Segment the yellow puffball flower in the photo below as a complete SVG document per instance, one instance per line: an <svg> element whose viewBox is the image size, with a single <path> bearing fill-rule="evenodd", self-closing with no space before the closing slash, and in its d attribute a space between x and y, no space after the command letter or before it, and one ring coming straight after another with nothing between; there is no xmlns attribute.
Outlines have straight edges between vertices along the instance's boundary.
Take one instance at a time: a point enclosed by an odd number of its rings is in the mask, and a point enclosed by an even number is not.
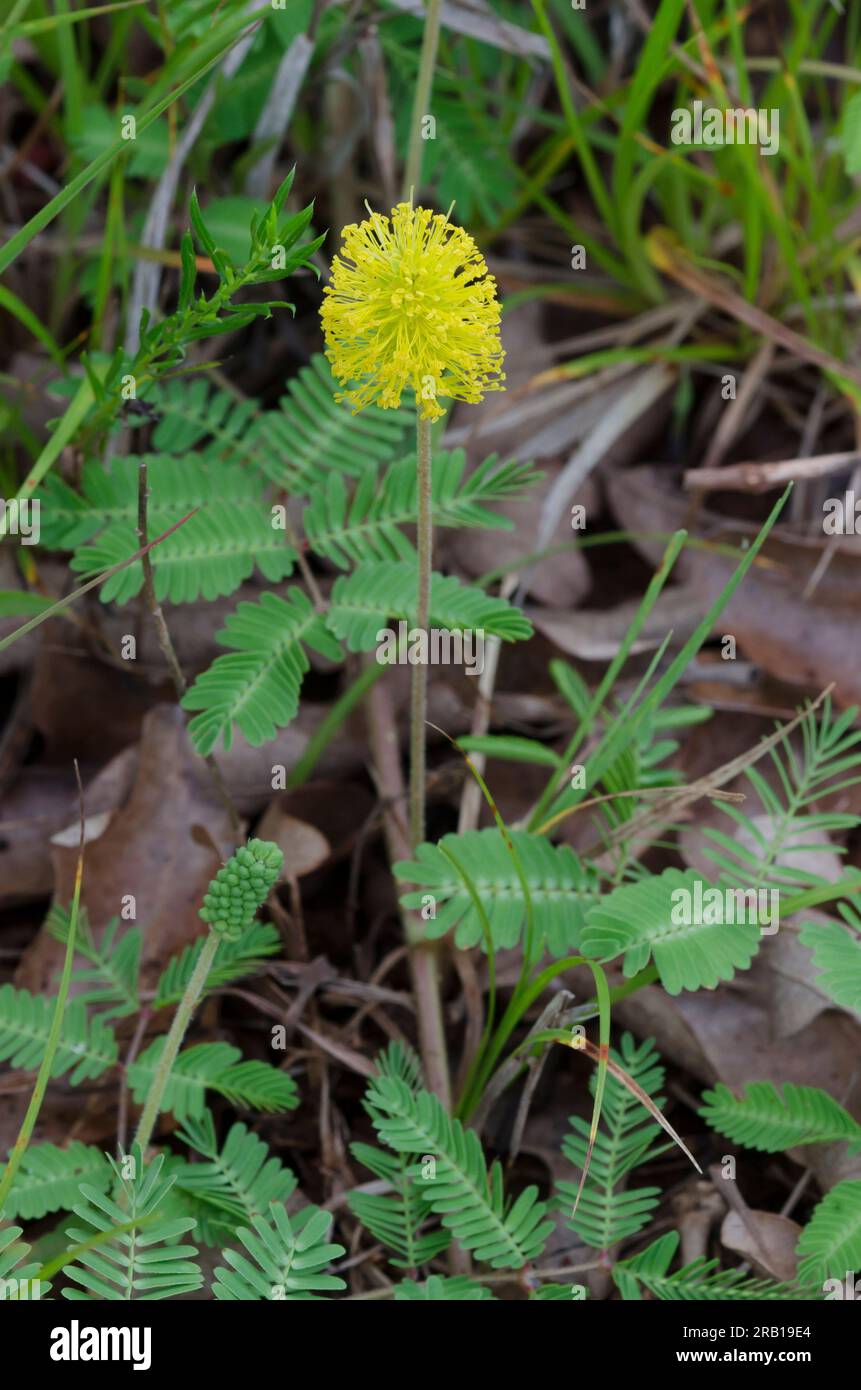
<svg viewBox="0 0 861 1390"><path fill-rule="evenodd" d="M478 403L486 391L503 389L503 352L499 335L500 310L495 283L472 237L441 214L400 202L389 218L370 209L366 221L343 228L343 257L335 255L321 313L327 353L336 379L346 388L336 399L348 401L356 412L373 403L387 409L399 406L404 388L413 387L421 414L428 420L443 415L439 397Z"/></svg>

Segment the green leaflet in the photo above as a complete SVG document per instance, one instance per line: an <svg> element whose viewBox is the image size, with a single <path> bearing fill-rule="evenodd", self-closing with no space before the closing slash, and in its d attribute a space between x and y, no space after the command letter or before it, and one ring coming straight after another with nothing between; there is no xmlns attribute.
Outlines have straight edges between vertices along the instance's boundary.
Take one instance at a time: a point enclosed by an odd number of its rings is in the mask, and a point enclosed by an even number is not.
<svg viewBox="0 0 861 1390"><path fill-rule="evenodd" d="M60 1039L51 1071L52 1079L68 1073L71 1085L99 1076L118 1059L118 1047L114 1035L99 1015L89 1020L82 1000L72 998L63 1014ZM35 1070L40 1064L50 1031L54 1000L46 996L36 995L8 984L0 986L0 1061L8 1061L11 1066Z"/></svg>
<svg viewBox="0 0 861 1390"><path fill-rule="evenodd" d="M90 967L73 971L73 981L87 987L75 996L81 1003L98 1005L102 1022L135 1012L141 1007L138 995L138 971L141 942L141 929L132 926L116 941L119 919L111 919L97 944L90 933L86 912L81 909L76 951L90 963ZM204 988L210 990L259 971L266 958L280 951L280 938L273 924L254 921L238 942L221 940ZM159 1009L178 1002L192 974L205 939L201 937L183 948L182 952L170 958L158 981L152 1007ZM68 926L68 912L55 905L46 918L47 927L58 940L65 943Z"/></svg>
<svg viewBox="0 0 861 1390"><path fill-rule="evenodd" d="M341 473L331 471L311 489L302 521L310 548L345 569L369 559L385 561L414 560L415 547L399 527L416 523L418 512L418 484L415 458L411 455L377 471L368 468L362 473L351 496ZM526 465L516 462L499 465L495 454L490 456L464 481L466 454L462 449L434 455L432 462L432 517L436 526L511 529L513 523L504 516L487 510L487 504L518 493L538 476Z"/></svg>
<svg viewBox="0 0 861 1390"><path fill-rule="evenodd" d="M409 1154L390 1154L369 1144L351 1144L351 1155L392 1188L392 1194L363 1193L353 1190L348 1196L348 1207L376 1239L388 1247L399 1258L388 1258L395 1269L417 1269L445 1250L452 1238L446 1230L422 1230L427 1221L427 1208L420 1196L420 1182L412 1171ZM399 1042L390 1042L376 1058L379 1075L406 1087L410 1094L416 1095L420 1087L420 1063L415 1051ZM364 1108L374 1120L370 1082L363 1100Z"/></svg>
<svg viewBox="0 0 861 1390"><path fill-rule="evenodd" d="M415 444L415 414L413 408L384 410L372 405L354 416L349 407L334 401L337 388L324 354L317 354L289 383L287 393L279 403L279 409L259 415L249 443L253 446L260 466L277 486L293 493L306 493L310 485L331 471L359 477L368 469L403 458Z"/></svg>
<svg viewBox="0 0 861 1390"><path fill-rule="evenodd" d="M105 1154L96 1147L73 1140L65 1150L47 1142L28 1147L14 1180L11 1192L4 1205L3 1214L8 1218L39 1219L49 1213L62 1209L71 1209L78 1197L79 1184L83 1182L103 1192L107 1190L113 1178L111 1166Z"/></svg>
<svg viewBox="0 0 861 1390"><path fill-rule="evenodd" d="M750 1082L740 1096L736 1096L722 1083L703 1094L704 1105L699 1112L714 1129L740 1145L766 1152L779 1152L797 1145L845 1140L850 1143L850 1153L861 1146L861 1127L840 1104L820 1088L786 1083L780 1093L771 1082Z"/></svg>
<svg viewBox="0 0 861 1390"><path fill-rule="evenodd" d="M661 1196L660 1187L629 1188L624 1180L635 1169L663 1151L668 1145L654 1143L661 1133L661 1126L645 1117L638 1099L611 1072L607 1077L599 1128L592 1154L590 1168L576 1212L566 1223L588 1246L605 1250L645 1228ZM611 1056L653 1100L662 1109L664 1100L656 1094L663 1084L665 1074L651 1039L638 1046L627 1032L621 1038L621 1052L611 1049ZM562 1152L571 1163L582 1169L588 1149L590 1126L580 1116L569 1117L570 1130L563 1141ZM562 1208L570 1213L577 1194L577 1183L564 1181L558 1184ZM589 1087L594 1095L598 1076L593 1072Z"/></svg>
<svg viewBox="0 0 861 1390"><path fill-rule="evenodd" d="M80 908L75 952L89 962L88 968L76 968L71 977L77 986L86 986L83 990L79 989L75 996L82 1004L98 1004L102 1022L136 1013L140 1007L138 980L142 934L137 927L128 928L117 942L118 918L110 918L97 944L90 928L86 909ZM65 944L68 937L70 915L67 909L54 904L46 919L46 925L52 936Z"/></svg>
<svg viewBox="0 0 861 1390"><path fill-rule="evenodd" d="M843 1281L846 1271L855 1271L861 1268L861 1180L854 1179L838 1182L816 1207L798 1242L799 1278L819 1284L828 1277Z"/></svg>
<svg viewBox="0 0 861 1390"><path fill-rule="evenodd" d="M152 436L152 448L162 454L185 456L205 439L226 452L227 456L260 467L253 440L253 424L259 409L254 401L238 399L231 393L214 386L210 380L199 377L167 379L154 385L146 394L146 401L156 414L157 420Z"/></svg>
<svg viewBox="0 0 861 1390"><path fill-rule="evenodd" d="M427 142L428 160L427 178L437 181L439 205L446 207L455 202L459 217L466 222L475 212L492 226L501 212L512 204L522 179L520 172L503 139L499 139L499 127L495 120L479 119L465 107L461 99L440 104L435 140Z"/></svg>
<svg viewBox="0 0 861 1390"><path fill-rule="evenodd" d="M333 1219L332 1215L313 1206L305 1207L296 1217L290 1218L282 1205L271 1203L267 1218L255 1217L250 1228L241 1228L237 1234L249 1256L231 1249L223 1251L223 1257L229 1267L219 1266L215 1271L212 1293L216 1299L251 1301L266 1299L277 1301L316 1300L321 1293L336 1291L346 1286L340 1277L323 1273L330 1263L345 1253L343 1245L326 1243Z"/></svg>
<svg viewBox="0 0 861 1390"><path fill-rule="evenodd" d="M668 1271L679 1244L679 1234L673 1231L652 1242L645 1250L632 1258L617 1262L613 1269L613 1279L625 1300L641 1300L643 1289L662 1301L788 1301L817 1297L814 1292L767 1280L747 1277L742 1270L718 1271L718 1261L699 1258L672 1274Z"/></svg>
<svg viewBox="0 0 861 1390"><path fill-rule="evenodd" d="M829 924L808 922L803 924L799 933L800 941L813 952L813 965L822 973L816 976L816 985L832 997L836 1004L861 1014L861 936L857 933L861 921L856 912L847 905L841 904L840 909L849 925L849 930L835 921Z"/></svg>
<svg viewBox="0 0 861 1390"><path fill-rule="evenodd" d="M186 693L181 702L185 709L198 711L188 727L197 751L208 754L222 737L226 749L231 746L234 727L239 729L254 747L274 737L276 730L290 722L297 710L301 683L309 664L304 645L332 660L340 660L341 650L303 592L292 587L285 598L266 592L257 603L241 602L216 637L220 644L235 649L228 654L217 658Z"/></svg>
<svg viewBox="0 0 861 1390"><path fill-rule="evenodd" d="M182 707L199 712L188 726L195 746L203 755L211 751L221 737L229 749L236 726L254 747L266 742L295 716L308 659L303 647L308 646L330 660L339 661L343 654L336 638L344 638L350 651L371 650L378 644L378 633L390 618L409 619L415 610L417 578L416 563L361 564L351 575L339 578L333 587L331 607L326 615L317 613L302 590L292 587L285 598L266 592L257 603L242 602L216 639L235 651L217 658L183 697ZM480 630L508 641L530 635L531 625L518 609L454 579L433 575L431 602L431 624L451 631Z"/></svg>
<svg viewBox="0 0 861 1390"><path fill-rule="evenodd" d="M241 1051L226 1042L196 1044L184 1049L179 1053L167 1084L162 1109L173 1111L178 1120L203 1115L206 1089L214 1090L236 1105L272 1112L281 1112L298 1106L297 1088L289 1074L261 1061L241 1061ZM165 1040L163 1036L156 1039L128 1068L128 1080L136 1101L143 1101L152 1082Z"/></svg>
<svg viewBox="0 0 861 1390"><path fill-rule="evenodd" d="M0 1301L14 1301L40 1298L50 1290L51 1284L37 1279L40 1268L39 1262L22 1264L31 1251L30 1245L20 1241L23 1228L12 1226L0 1230Z"/></svg>
<svg viewBox="0 0 861 1390"><path fill-rule="evenodd" d="M442 1223L461 1247L495 1268L518 1268L538 1257L554 1224L544 1219L547 1204L537 1201L537 1187L526 1187L511 1205L504 1195L501 1167L495 1162L489 1170L477 1135L447 1114L437 1098L425 1090L415 1093L399 1078L383 1075L372 1079L367 1090L367 1105L380 1138L397 1153L432 1156L432 1171L425 1168L426 1156L416 1168L417 1191L430 1210L441 1216Z"/></svg>
<svg viewBox="0 0 861 1390"><path fill-rule="evenodd" d="M211 1112L206 1108L199 1119L188 1118L178 1137L206 1158L206 1162L190 1162L177 1158L168 1159L170 1175L175 1179L174 1194L186 1214L194 1216L198 1223L197 1237L209 1244L220 1244L226 1235L233 1235L239 1225L248 1223L256 1217L265 1215L271 1202L286 1203L297 1187L296 1176L270 1153L268 1147L242 1123L233 1124L219 1149Z"/></svg>
<svg viewBox="0 0 861 1390"><path fill-rule="evenodd" d="M204 992L212 990L239 978L256 972L262 968L266 958L280 952L281 942L277 929L270 923L254 922L236 943L223 938L219 943L213 964L204 986ZM158 1009L178 1003L192 975L206 938L201 937L185 947L181 953L170 958L158 981L153 1007Z"/></svg>
<svg viewBox="0 0 861 1390"><path fill-rule="evenodd" d="M445 1277L437 1275L431 1275L422 1283L407 1279L395 1286L394 1301L496 1301L490 1289L464 1276L455 1276Z"/></svg>
<svg viewBox="0 0 861 1390"><path fill-rule="evenodd" d="M778 778L773 788L756 766L747 768L745 776L765 814L764 823L736 805L716 803L737 829L734 837L707 827L705 834L710 843L704 852L721 870L724 881L746 887L758 887L764 883L800 890L825 883L827 879L809 867L810 858L818 853L829 856L846 852L828 836L855 827L858 818L830 809L823 811L815 810L821 798L852 787L861 779L861 730L854 727L858 711L854 706L834 717L829 694L819 710L808 709L800 723L801 750L797 753L787 736L768 751Z"/></svg>
<svg viewBox="0 0 861 1390"><path fill-rule="evenodd" d="M468 892L440 847L449 847L475 883L490 922L493 943L496 949L514 946L520 940L527 914L523 888L500 831L496 827L443 836L438 846L425 843L418 848L416 860L396 863L392 869L399 880L417 886L401 898L405 907L433 911L424 924L428 937L436 938L455 928L456 945L465 949L483 942L481 923ZM560 957L577 949L588 906L595 901L600 887L597 872L580 860L569 846L553 846L545 837L512 830L511 837L529 887L536 931L543 934L550 954ZM429 906L426 901L429 894L434 901Z"/></svg>
<svg viewBox="0 0 861 1390"><path fill-rule="evenodd" d="M97 1233L115 1232L108 1241L79 1252L74 1262L66 1266L65 1272L79 1287L63 1289L63 1296L71 1301L96 1300L165 1299L198 1289L203 1281L195 1259L198 1249L175 1244L176 1238L194 1228L192 1219L165 1220L161 1209L174 1180L163 1175L163 1156L159 1155L146 1166L138 1146L126 1160L110 1162L119 1182L118 1201L85 1184L80 1187L82 1200L75 1205L74 1213L90 1229L73 1227L66 1232L74 1243L85 1243Z"/></svg>
<svg viewBox="0 0 861 1390"><path fill-rule="evenodd" d="M146 456L148 489L148 529L155 536L197 507L199 512L151 553L157 598L177 603L214 598L231 593L257 569L273 583L291 574L296 556L287 543L283 529L276 527L259 470L200 454L181 459L156 455ZM72 569L88 576L110 568L140 549L137 522L140 459L129 457L112 459L109 472L96 460L86 464L80 496L54 475L48 477L41 496L46 522L42 538L46 546L75 549ZM101 590L102 601L124 603L141 591L143 567L139 560L108 580Z"/></svg>
<svg viewBox="0 0 861 1390"><path fill-rule="evenodd" d="M747 969L759 946L760 928L755 922L743 920L730 923L708 921L708 908L697 914L696 903L712 886L691 870L671 868L656 876L617 888L589 910L579 947L585 956L606 962L622 954L624 973L629 977L644 969L651 957L669 994L678 994L684 989L715 988L719 981L731 979L736 969ZM683 920L693 915L695 921Z"/></svg>
<svg viewBox="0 0 861 1390"><path fill-rule="evenodd" d="M390 619L405 620L412 626L416 620L417 562L371 562L359 565L351 575L339 578L333 587L327 621L330 628L353 651L372 650L379 642L378 632ZM501 599L486 595L483 591L463 584L454 577L434 573L431 579L430 626L451 631L480 631L509 642L531 636L531 623L518 609Z"/></svg>
<svg viewBox="0 0 861 1390"><path fill-rule="evenodd" d="M448 1231L421 1231L427 1219L427 1209L420 1196L420 1183L409 1170L410 1165L405 1155L394 1155L369 1145L357 1142L350 1145L352 1155L377 1177L392 1187L394 1195L383 1195L353 1191L347 1196L350 1210L377 1240L393 1251L389 1262L398 1269L415 1269L433 1259L449 1246L450 1238Z"/></svg>

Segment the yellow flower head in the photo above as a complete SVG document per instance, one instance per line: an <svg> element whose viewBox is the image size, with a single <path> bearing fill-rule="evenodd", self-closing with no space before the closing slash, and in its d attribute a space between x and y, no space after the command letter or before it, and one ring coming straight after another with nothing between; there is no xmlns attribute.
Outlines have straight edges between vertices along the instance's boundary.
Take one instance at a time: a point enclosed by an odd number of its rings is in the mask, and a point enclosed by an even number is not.
<svg viewBox="0 0 861 1390"><path fill-rule="evenodd" d="M357 412L373 402L387 409L399 406L404 388L413 387L422 416L433 420L444 414L439 397L477 403L486 391L503 389L501 366L504 355L499 336L500 311L495 283L472 237L442 215L401 202L389 218L370 210L366 221L343 228L344 259L335 255L321 313L327 353L337 380L346 388L337 399L347 399Z"/></svg>

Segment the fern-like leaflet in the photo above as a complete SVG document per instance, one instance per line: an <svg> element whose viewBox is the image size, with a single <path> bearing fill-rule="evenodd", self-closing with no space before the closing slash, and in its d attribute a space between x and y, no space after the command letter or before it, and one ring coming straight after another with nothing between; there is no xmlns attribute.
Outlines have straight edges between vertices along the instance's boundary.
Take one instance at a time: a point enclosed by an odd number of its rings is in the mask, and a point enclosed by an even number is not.
<svg viewBox="0 0 861 1390"><path fill-rule="evenodd" d="M287 543L283 529L275 526L260 471L204 454L181 459L155 455L146 457L148 489L152 493L147 515L150 527L161 533L196 508L196 514L151 552L156 596L178 604L230 594L257 569L272 583L290 576L296 555ZM137 530L139 459L127 457L112 459L108 473L100 461L85 465L81 497L56 478L49 478L43 498L45 515L51 520L43 538L48 545L76 549L71 568L88 577L120 564L139 549ZM144 579L141 561L135 561L107 580L99 592L103 602L125 603L139 593Z"/></svg>
<svg viewBox="0 0 861 1390"><path fill-rule="evenodd" d="M391 1188L394 1195L367 1193L355 1190L349 1194L348 1203L351 1211L373 1236L391 1251L390 1262L395 1268L416 1269L438 1256L451 1243L448 1231L421 1231L427 1217L427 1209L421 1200L418 1181L411 1170L413 1166L404 1154L393 1155L369 1145L357 1142L349 1147L354 1157Z"/></svg>
<svg viewBox="0 0 861 1390"><path fill-rule="evenodd" d="M406 620L412 627L416 621L417 564L408 562L363 563L348 576L340 577L333 586L328 621L329 628L353 651L373 650L379 641L379 631L389 619ZM454 577L434 573L431 578L430 626L452 632L477 631L509 642L531 636L531 624L519 610L502 599L487 595L479 589L464 585Z"/></svg>
<svg viewBox="0 0 861 1390"><path fill-rule="evenodd" d="M240 1227L267 1213L270 1203L286 1203L297 1187L295 1175L270 1153L265 1143L240 1123L232 1125L220 1149L211 1112L206 1109L198 1119L188 1118L178 1137L204 1158L205 1162L190 1162L176 1158L168 1161L168 1170L175 1181L174 1195L181 1200L185 1213L196 1218L198 1238L208 1244L219 1244Z"/></svg>
<svg viewBox="0 0 861 1390"><path fill-rule="evenodd" d="M847 1271L861 1270L861 1180L849 1179L836 1184L816 1207L798 1242L797 1253L799 1257L798 1273L800 1280L808 1280L821 1287L821 1282L832 1277L842 1281Z"/></svg>
<svg viewBox="0 0 861 1390"><path fill-rule="evenodd" d="M483 943L482 924L469 893L443 850L448 848L474 881L489 920L494 949L513 947L519 941L527 915L523 886L500 829L487 829L443 836L438 845L426 843L418 847L415 860L397 862L392 868L398 879L415 887L401 898L405 907L420 909L428 892L435 898L435 916L424 923L427 936L436 938L455 928L455 944L462 950ZM559 957L577 949L587 907L597 900L599 885L598 873L581 861L570 847L552 845L547 839L512 830L511 835L529 889L536 932L542 933L551 954Z"/></svg>
<svg viewBox="0 0 861 1390"><path fill-rule="evenodd" d="M582 953L596 960L608 961L622 954L625 976L635 975L653 959L662 983L670 995L703 987L714 989L721 980L731 979L736 969L747 969L760 944L760 928L742 905L738 920L728 929L722 918L713 919L704 911L696 921L690 907L712 887L693 871L670 868L657 875L618 887L589 909L581 940Z"/></svg>
<svg viewBox="0 0 861 1390"><path fill-rule="evenodd" d="M219 941L213 964L208 974L203 992L211 991L240 978L256 973L263 968L266 958L278 953L281 944L277 929L270 923L262 923L255 921L236 942L225 938ZM201 953L205 939L201 937L183 948L181 953L170 958L158 981L152 1007L158 1009L177 1003L184 993Z"/></svg>
<svg viewBox="0 0 861 1390"><path fill-rule="evenodd" d="M88 1249L79 1249L75 1260L64 1271L81 1288L65 1288L62 1295L71 1300L150 1300L174 1297L198 1289L203 1281L195 1259L197 1248L174 1244L176 1239L195 1227L192 1218L164 1219L161 1209L174 1181L163 1175L163 1155L145 1166L139 1147L131 1153L133 1176L125 1177L123 1164L110 1160L118 1181L117 1201L85 1183L80 1190L83 1201L75 1204L73 1211L87 1226L70 1228L66 1233L73 1242L82 1246L96 1234L109 1237Z"/></svg>
<svg viewBox="0 0 861 1390"><path fill-rule="evenodd" d="M234 1104L269 1112L281 1112L298 1106L297 1086L288 1073L262 1061L242 1060L240 1050L225 1042L195 1044L182 1050L178 1055L167 1083L163 1107L174 1112L178 1119L198 1118L203 1115L206 1090L213 1090ZM135 1100L143 1101L153 1081L165 1040L162 1035L136 1058L126 1072Z"/></svg>
<svg viewBox="0 0 861 1390"><path fill-rule="evenodd" d="M394 1301L496 1301L490 1289L464 1276L445 1277L432 1274L422 1283L410 1280L403 1280L395 1286Z"/></svg>
<svg viewBox="0 0 861 1390"><path fill-rule="evenodd" d="M20 1240L22 1228L14 1226L0 1229L0 1301L19 1301L39 1298L50 1290L50 1284L37 1279L40 1268L39 1262L23 1264L32 1248Z"/></svg>
<svg viewBox="0 0 861 1390"><path fill-rule="evenodd" d="M212 1291L216 1299L250 1301L269 1299L277 1301L298 1301L317 1300L320 1294L344 1289L345 1285L341 1278L324 1272L332 1261L345 1253L344 1247L327 1241L333 1218L331 1214L312 1206L305 1207L296 1217L290 1218L282 1205L271 1203L267 1219L255 1216L249 1228L240 1228L237 1235L248 1254L230 1249L221 1252L228 1267L216 1268Z"/></svg>
<svg viewBox="0 0 861 1390"><path fill-rule="evenodd" d="M725 881L756 889L765 884L782 889L798 890L825 883L824 877L792 860L794 855L829 854L846 852L828 839L830 833L854 828L858 818L844 813L812 810L816 802L861 783L861 730L854 727L858 712L854 707L833 715L830 696L826 696L819 711L809 710L799 725L802 745L798 754L788 736L768 751L777 776L778 790L773 789L755 766L746 769L746 777L761 802L767 820L765 825L734 804L722 802L715 803L737 826L736 839L711 828L705 832L711 844L705 852L720 867Z"/></svg>
<svg viewBox="0 0 861 1390"><path fill-rule="evenodd" d="M65 1150L47 1142L29 1147L23 1157L11 1191L4 1208L4 1215L10 1218L39 1219L51 1212L72 1208L77 1198L80 1184L85 1183L103 1192L107 1190L113 1180L113 1173L106 1155L96 1147L73 1140Z"/></svg>
<svg viewBox="0 0 861 1390"><path fill-rule="evenodd" d="M381 1140L399 1154L434 1155L434 1173L425 1176L419 1164L414 1174L423 1178L416 1188L429 1209L442 1217L442 1223L461 1247L495 1268L519 1268L539 1255L554 1224L546 1219L546 1204L537 1200L537 1188L528 1186L513 1203L506 1200L499 1163L494 1163L488 1171L478 1136L448 1115L436 1097L422 1089L416 1093L399 1078L383 1075L372 1079L367 1092L367 1105Z"/></svg>
<svg viewBox="0 0 861 1390"><path fill-rule="evenodd" d="M660 1198L660 1188L653 1187L626 1189L623 1182L630 1172L665 1150L668 1145L654 1142L661 1132L660 1126L644 1118L642 1107L632 1092L610 1073L606 1081L601 1124L591 1156L591 1164L575 1215L565 1223L588 1245L604 1251L644 1229ZM654 1094L663 1085L664 1073L651 1039L638 1046L628 1032L621 1037L621 1052L610 1054L651 1097L660 1108L664 1100ZM588 1150L590 1126L578 1115L569 1119L572 1132L563 1141L563 1154L581 1170ZM565 1206L571 1210L578 1192L577 1183L564 1181L557 1185ZM597 1078L593 1074L589 1085L593 1095Z"/></svg>
<svg viewBox="0 0 861 1390"><path fill-rule="evenodd" d="M415 433L415 411L404 408L385 410L372 405L357 414L335 399L337 387L324 354L317 354L290 382L277 410L259 414L248 441L260 465L275 484L293 494L307 492L311 483L330 471L359 477L367 470L403 457L409 452Z"/></svg>
<svg viewBox="0 0 861 1390"><path fill-rule="evenodd" d="M51 1074L53 1078L69 1073L70 1084L75 1085L100 1075L118 1060L118 1046L115 1036L99 1014L89 1020L84 1003L76 998L70 1000L63 1014L60 1040L54 1059ZM12 1066L35 1070L40 1065L50 1031L54 1000L5 983L0 988L0 1060L8 1060Z"/></svg>
<svg viewBox="0 0 861 1390"><path fill-rule="evenodd" d="M302 680L309 666L306 645L329 660L340 661L343 652L336 638L344 638L350 651L371 650L378 644L378 633L390 617L414 620L417 583L416 563L365 564L335 582L329 612L318 614L302 591L293 587L285 598L266 592L257 603L242 602L217 637L218 642L235 650L217 658L182 698L184 708L197 712L188 727L199 753L210 753L220 737L229 748L236 726L254 747L264 743L293 718L297 710ZM509 641L529 634L531 627L521 613L504 601L439 575L432 577L431 618L433 625L453 631L481 629Z"/></svg>
<svg viewBox="0 0 861 1390"><path fill-rule="evenodd" d="M139 928L130 928L117 940L119 918L112 918L105 927L98 942L94 938L85 908L79 910L75 947L76 952L89 962L88 968L76 969L72 977L74 984L86 987L75 995L81 1003L99 1005L101 1021L128 1016L140 1010L138 983L141 948L141 933ZM65 945L68 937L69 912L56 904L48 914L46 925L51 935Z"/></svg>
<svg viewBox="0 0 861 1390"><path fill-rule="evenodd" d="M613 1278L625 1300L641 1300L643 1289L662 1301L791 1301L806 1297L815 1298L816 1292L763 1279L749 1277L741 1270L718 1271L718 1260L699 1257L671 1275L669 1269L679 1244L679 1234L674 1231L659 1238L636 1256L616 1263L613 1269Z"/></svg>
<svg viewBox="0 0 861 1390"><path fill-rule="evenodd" d="M408 457L393 464L378 475L369 470L362 474L351 497L341 473L331 472L310 491L302 522L310 549L345 569L369 559L384 561L412 560L416 549L400 527L415 524L418 516L418 482L414 457ZM511 529L513 524L507 517L488 511L487 504L513 495L536 478L527 465L514 462L499 465L495 455L490 456L463 482L466 459L463 449L434 455L432 462L432 519L436 526Z"/></svg>
<svg viewBox="0 0 861 1390"><path fill-rule="evenodd" d="M297 712L301 683L309 664L305 645L331 660L340 660L341 649L303 592L293 587L285 598L266 592L257 603L241 602L215 640L234 650L217 658L182 698L183 707L197 712L188 727L198 752L208 754L222 737L226 748L231 747L234 725L254 747L274 738L277 728L287 725Z"/></svg>
<svg viewBox="0 0 861 1390"><path fill-rule="evenodd" d="M700 1113L713 1128L736 1143L764 1152L779 1152L797 1145L843 1141L850 1143L850 1154L861 1147L861 1127L845 1109L826 1092L816 1087L786 1083L780 1093L771 1082L751 1082L740 1096L735 1096L723 1083L705 1092Z"/></svg>
<svg viewBox="0 0 861 1390"><path fill-rule="evenodd" d="M840 902L837 909L844 920L845 926L837 922L807 922L802 925L799 935L801 942L813 952L813 964L820 973L815 977L818 988L828 994L835 1003L861 1015L861 916L850 902Z"/></svg>

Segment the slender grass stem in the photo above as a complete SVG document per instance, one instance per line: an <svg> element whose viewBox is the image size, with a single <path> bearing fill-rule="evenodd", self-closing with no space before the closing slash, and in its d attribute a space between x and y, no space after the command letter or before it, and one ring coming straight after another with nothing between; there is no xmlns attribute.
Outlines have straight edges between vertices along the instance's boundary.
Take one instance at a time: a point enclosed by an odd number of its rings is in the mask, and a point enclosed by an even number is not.
<svg viewBox="0 0 861 1390"><path fill-rule="evenodd" d="M71 981L78 926L83 870L84 842L83 800L82 799L81 820L81 837L76 869L63 968L50 1029L41 1063L27 1110L0 1183L0 1208L1 1212L31 1137L45 1096L61 1035L63 1022ZM75 768L80 791L80 775L76 761Z"/></svg>

